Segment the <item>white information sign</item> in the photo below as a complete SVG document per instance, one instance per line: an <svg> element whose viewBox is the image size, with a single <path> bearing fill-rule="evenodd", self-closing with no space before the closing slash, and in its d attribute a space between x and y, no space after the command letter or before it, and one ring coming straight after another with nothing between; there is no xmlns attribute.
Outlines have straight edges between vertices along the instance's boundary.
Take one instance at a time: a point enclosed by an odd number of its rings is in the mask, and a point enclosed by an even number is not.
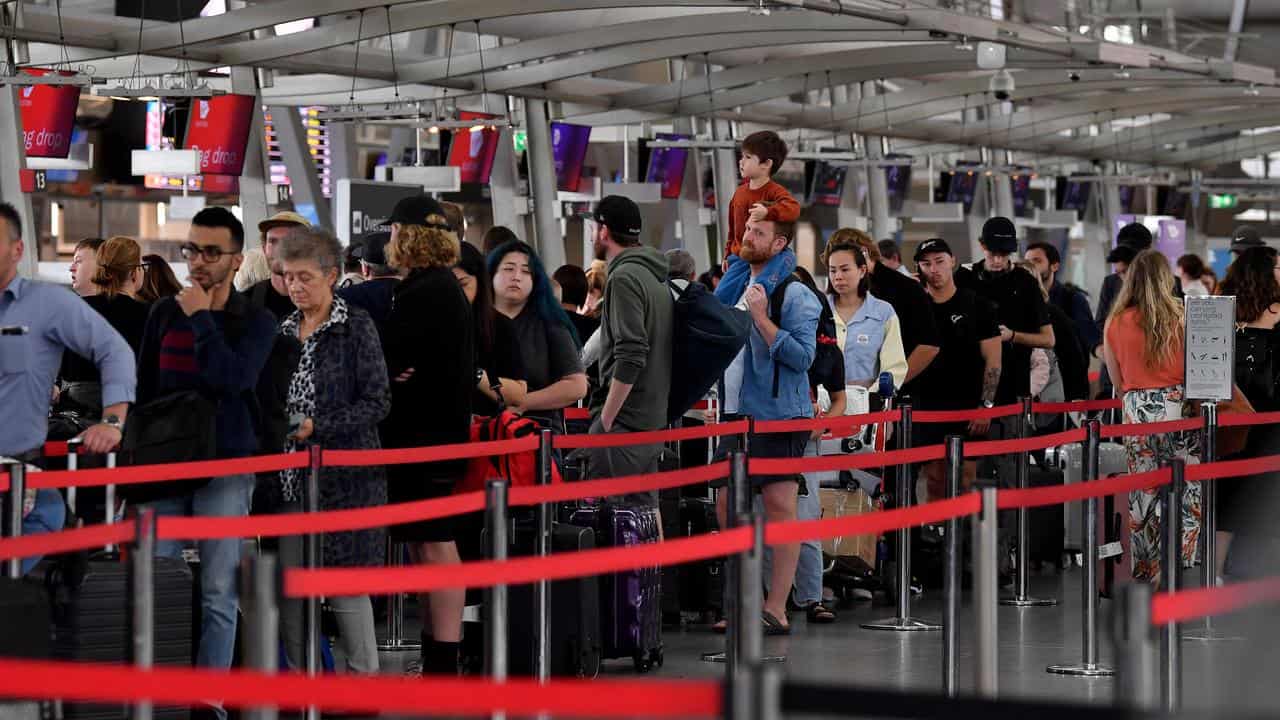
<svg viewBox="0 0 1280 720"><path fill-rule="evenodd" d="M1232 398L1234 366L1235 296L1185 297L1185 399L1192 400L1226 401Z"/></svg>

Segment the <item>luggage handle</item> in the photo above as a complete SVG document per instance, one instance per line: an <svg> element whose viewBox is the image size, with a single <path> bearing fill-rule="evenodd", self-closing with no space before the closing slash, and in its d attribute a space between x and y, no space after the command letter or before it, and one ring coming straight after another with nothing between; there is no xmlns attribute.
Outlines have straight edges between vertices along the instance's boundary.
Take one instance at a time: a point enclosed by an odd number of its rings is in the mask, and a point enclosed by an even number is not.
<svg viewBox="0 0 1280 720"><path fill-rule="evenodd" d="M104 486L105 497L104 502L104 524L109 525L115 524L116 512L116 484L109 483ZM79 452L83 442L82 438L73 438L67 441L67 470L73 472L78 470L78 460ZM107 469L113 469L117 468L117 454L114 450L105 454ZM74 514L76 507L75 486L68 489L67 503ZM102 549L108 553L116 552L117 548L114 544L108 544Z"/></svg>

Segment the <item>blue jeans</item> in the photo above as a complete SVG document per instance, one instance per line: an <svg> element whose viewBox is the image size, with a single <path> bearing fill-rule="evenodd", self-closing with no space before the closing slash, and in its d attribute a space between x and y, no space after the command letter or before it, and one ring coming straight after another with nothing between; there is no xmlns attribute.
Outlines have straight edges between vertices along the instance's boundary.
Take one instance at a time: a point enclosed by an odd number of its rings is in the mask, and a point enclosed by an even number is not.
<svg viewBox="0 0 1280 720"><path fill-rule="evenodd" d="M201 667L226 670L231 666L236 635L238 606L237 571L241 558L242 538L198 541L197 545L200 557L202 617L197 664ZM213 478L208 484L189 495L157 501L146 505L159 516L248 516L255 478L249 474ZM181 559L184 541L162 540L156 543L157 556Z"/></svg>
<svg viewBox="0 0 1280 720"><path fill-rule="evenodd" d="M817 540L807 540L802 543L797 565L794 588L794 599L797 605L803 607L821 601L823 596L823 562L821 541ZM813 520L821 517L821 502L819 487L822 477L836 473L804 473L804 479L809 494L797 497L797 520ZM816 457L818 453L818 444L810 439L805 449L804 457ZM763 577L768 578L772 558L770 549L766 547ZM756 497L757 511L763 510L760 506L761 500Z"/></svg>
<svg viewBox="0 0 1280 720"><path fill-rule="evenodd" d="M22 521L22 536L56 532L62 530L64 526L66 513L66 506L60 493L53 489L41 489L37 491L35 505L31 512ZM41 560L43 556L32 556L22 560L21 572L24 576Z"/></svg>

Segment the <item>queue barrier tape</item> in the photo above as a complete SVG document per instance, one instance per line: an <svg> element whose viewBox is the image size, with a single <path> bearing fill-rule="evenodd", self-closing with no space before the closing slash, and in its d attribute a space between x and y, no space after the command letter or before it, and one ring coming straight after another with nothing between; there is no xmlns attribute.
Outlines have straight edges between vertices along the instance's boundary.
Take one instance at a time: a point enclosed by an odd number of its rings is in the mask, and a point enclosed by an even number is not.
<svg viewBox="0 0 1280 720"><path fill-rule="evenodd" d="M535 450L539 445L539 439L535 434L508 440L470 442L434 446L410 448L356 450L323 450L321 464L330 467L359 467L421 463L513 454Z"/></svg>
<svg viewBox="0 0 1280 720"><path fill-rule="evenodd" d="M1000 489L997 493L997 509L1008 509L1029 508L1080 501L1092 497L1104 497L1121 493L1153 489L1170 483L1173 475L1168 467L1133 475L1123 475L1081 483L1021 489Z"/></svg>
<svg viewBox="0 0 1280 720"><path fill-rule="evenodd" d="M717 533L622 547L585 550L542 557L523 557L505 560L485 560L446 565L425 565L387 568L353 568L289 569L285 572L284 591L287 598L334 597L405 592L428 592L449 588L482 588L503 584L510 585L525 584L543 580L558 580L612 573L644 567L679 564L735 554L751 547L753 542L752 527L741 527Z"/></svg>
<svg viewBox="0 0 1280 720"><path fill-rule="evenodd" d="M553 438L553 447L559 449L606 448L653 444L736 435L748 432L750 426L746 419L731 422L665 430L647 431L627 433L612 433L588 435L558 435Z"/></svg>
<svg viewBox="0 0 1280 720"><path fill-rule="evenodd" d="M748 472L752 475L786 475L810 472L832 472L845 470L887 467L941 460L945 457L945 448L942 444L917 448L912 448L881 452L833 455L801 458L748 458Z"/></svg>
<svg viewBox="0 0 1280 720"><path fill-rule="evenodd" d="M111 468L71 471L66 470L32 473L27 476L27 486L38 489L137 484L261 473L304 468L309 464L308 455L305 451L272 455L181 463L126 466Z"/></svg>
<svg viewBox="0 0 1280 720"><path fill-rule="evenodd" d="M1253 413L1222 413L1218 419L1219 428L1250 426L1280 423L1280 411Z"/></svg>
<svg viewBox="0 0 1280 720"><path fill-rule="evenodd" d="M796 543L812 539L828 539L853 535L876 534L904 528L936 523L976 513L981 509L981 496L977 493L969 493L958 497L911 507L865 513L858 515L810 520L787 521L767 524L765 528L765 542L770 545Z"/></svg>
<svg viewBox="0 0 1280 720"><path fill-rule="evenodd" d="M963 452L965 459L1036 451L1071 443L1084 442L1086 435L1085 429L1078 428L1053 434L1003 440L980 441L963 444Z"/></svg>
<svg viewBox="0 0 1280 720"><path fill-rule="evenodd" d="M722 461L714 464L686 469L630 476L545 485L513 487L509 489L508 502L510 506L526 506L547 503L572 501L656 491L687 486L727 477L729 473L729 461Z"/></svg>
<svg viewBox="0 0 1280 720"><path fill-rule="evenodd" d="M1076 412L1090 412L1122 409L1123 403L1120 398L1110 399L1053 403L1033 403L1032 409L1033 413L1042 414L1058 414Z"/></svg>
<svg viewBox="0 0 1280 720"><path fill-rule="evenodd" d="M109 545L122 544L133 539L137 529L133 522L126 523L101 524L49 533L4 538L0 538L0 561L16 558L22 558L99 548Z"/></svg>
<svg viewBox="0 0 1280 720"><path fill-rule="evenodd" d="M46 441L43 447L43 456L47 458L62 457L69 455L69 444L65 441Z"/></svg>
<svg viewBox="0 0 1280 720"><path fill-rule="evenodd" d="M1152 624L1158 626L1228 613L1256 605L1280 602L1280 576L1260 580L1238 583L1219 587L1201 588L1170 593L1158 593L1152 598Z"/></svg>
<svg viewBox="0 0 1280 720"><path fill-rule="evenodd" d="M1187 465L1185 471L1185 479L1190 482L1199 482L1280 471L1280 455L1272 455L1257 458L1222 461L1212 463Z"/></svg>
<svg viewBox="0 0 1280 720"><path fill-rule="evenodd" d="M1104 439L1109 439L1181 432L1199 431L1202 427L1204 422L1200 417L1150 423L1136 424L1106 425L1101 428L1100 437Z"/></svg>
<svg viewBox="0 0 1280 720"><path fill-rule="evenodd" d="M829 431L832 435L845 435L852 434L853 430L866 425L899 422L903 413L899 409L880 412L786 420L756 421L754 425L754 432L760 434L821 430Z"/></svg>
<svg viewBox="0 0 1280 720"><path fill-rule="evenodd" d="M204 540L251 537L277 537L370 529L412 522L431 520L482 511L485 504L484 491L474 491L453 496L362 508L334 510L312 513L305 512L223 517L177 517L163 516L157 518L157 538L163 540Z"/></svg>
<svg viewBox="0 0 1280 720"><path fill-rule="evenodd" d="M533 678L511 678L499 683L485 678L366 676L340 674L309 677L300 673L269 674L248 670L219 671L171 667L142 668L96 663L0 659L0 697L28 699L46 694L66 702L129 703L148 701L161 705L207 708L213 696L230 708L275 707L292 710L315 706L325 710L397 715L485 716L502 711L513 717L551 716L580 718L677 717L718 717L723 713L724 689L720 682L689 680L554 679L544 684Z"/></svg>
<svg viewBox="0 0 1280 720"><path fill-rule="evenodd" d="M926 424L968 422L976 420L991 420L1018 415L1023 410L1021 405L1011 404L997 407L960 410L917 410L912 412L912 422L920 424Z"/></svg>
<svg viewBox="0 0 1280 720"><path fill-rule="evenodd" d="M570 407L562 409L563 417L566 421L588 421L592 418L589 408L579 407Z"/></svg>

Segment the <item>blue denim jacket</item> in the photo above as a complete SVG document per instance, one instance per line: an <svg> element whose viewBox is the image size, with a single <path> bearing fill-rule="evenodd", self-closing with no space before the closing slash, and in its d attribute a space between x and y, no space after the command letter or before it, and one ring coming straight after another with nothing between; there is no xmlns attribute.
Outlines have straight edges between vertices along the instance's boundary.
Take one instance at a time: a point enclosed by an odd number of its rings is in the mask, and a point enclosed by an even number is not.
<svg viewBox="0 0 1280 720"><path fill-rule="evenodd" d="M782 322L772 345L767 345L758 328L754 327L749 337L744 365L744 376L739 405L739 413L763 420L788 419L813 416L808 373L815 357L817 328L821 311L820 300L801 283L793 282L787 287L782 306ZM773 396L774 363L779 366L777 398Z"/></svg>

